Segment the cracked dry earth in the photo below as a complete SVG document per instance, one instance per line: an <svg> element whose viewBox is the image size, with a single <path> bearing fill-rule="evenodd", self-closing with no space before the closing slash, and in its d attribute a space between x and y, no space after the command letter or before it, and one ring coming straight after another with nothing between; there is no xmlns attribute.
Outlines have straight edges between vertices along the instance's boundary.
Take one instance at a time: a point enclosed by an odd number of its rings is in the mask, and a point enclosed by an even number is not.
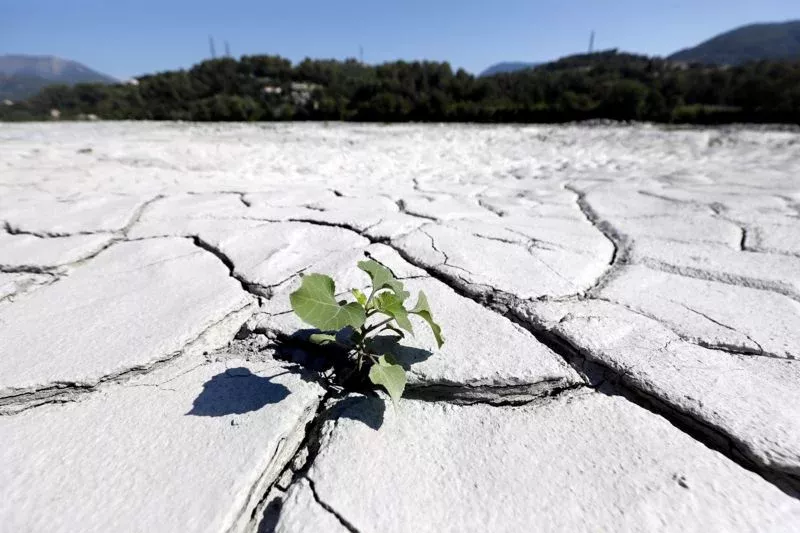
<svg viewBox="0 0 800 533"><path fill-rule="evenodd" d="M653 127L520 127L307 125L278 126L97 123L2 125L0 141L0 530L10 532L205 531L354 532L703 531L799 531L800 515L800 133L738 129L666 130ZM289 312L288 298L302 272L330 273L343 291L367 282L354 263L366 254L387 266L414 291L424 289L448 339L440 351L422 326L399 355L410 372L406 396L395 410L383 396L337 395L295 364L315 356L298 348L279 351L280 340L303 327Z"/></svg>

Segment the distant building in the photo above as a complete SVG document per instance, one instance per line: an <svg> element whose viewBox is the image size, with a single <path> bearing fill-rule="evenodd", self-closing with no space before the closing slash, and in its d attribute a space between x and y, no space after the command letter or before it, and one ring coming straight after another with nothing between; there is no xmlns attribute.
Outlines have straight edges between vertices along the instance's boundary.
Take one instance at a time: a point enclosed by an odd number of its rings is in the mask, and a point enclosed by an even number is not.
<svg viewBox="0 0 800 533"><path fill-rule="evenodd" d="M4 99L2 103L6 106L10 106L14 105L14 102L8 99Z"/></svg>
<svg viewBox="0 0 800 533"><path fill-rule="evenodd" d="M291 82L291 88L293 92L309 92L319 87L319 85L311 83L303 82Z"/></svg>
<svg viewBox="0 0 800 533"><path fill-rule="evenodd" d="M139 80L135 78L131 78L131 79L125 81L124 83L128 85L137 86L139 85Z"/></svg>
<svg viewBox="0 0 800 533"><path fill-rule="evenodd" d="M321 87L320 85L311 83L301 82L293 82L289 84L289 89L286 94L294 105L305 105L311 100L314 91ZM270 95L280 95L284 94L284 87L273 80L269 80L262 88L262 93Z"/></svg>
<svg viewBox="0 0 800 533"><path fill-rule="evenodd" d="M322 86L313 83L297 82L293 82L291 85L291 95L293 103L297 105L306 105L311 99L313 92Z"/></svg>
<svg viewBox="0 0 800 533"><path fill-rule="evenodd" d="M61 114L60 110L56 109L51 109L50 111L50 115L52 119L60 119Z"/></svg>

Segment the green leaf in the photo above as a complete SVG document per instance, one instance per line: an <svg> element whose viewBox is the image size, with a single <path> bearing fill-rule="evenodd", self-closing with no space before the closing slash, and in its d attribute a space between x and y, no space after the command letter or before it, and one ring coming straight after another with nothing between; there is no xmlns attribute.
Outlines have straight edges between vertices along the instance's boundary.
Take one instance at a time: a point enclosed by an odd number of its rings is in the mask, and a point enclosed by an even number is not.
<svg viewBox="0 0 800 533"><path fill-rule="evenodd" d="M408 312L416 314L425 320L430 327L436 340L438 346L440 349L444 342L440 327L434 320L428 304L428 302L424 292L420 291L418 297L417 303L413 309Z"/></svg>
<svg viewBox="0 0 800 533"><path fill-rule="evenodd" d="M394 358L389 355L382 355L369 371L369 379L374 384L384 387L389 394L395 406L403 393L406 383L406 376L404 368L398 364Z"/></svg>
<svg viewBox="0 0 800 533"><path fill-rule="evenodd" d="M403 283L397 280L391 272L391 271L379 263L373 260L359 262L358 267L369 275L372 281L373 289L373 294L383 289L388 289L392 290L400 302L404 301L411 295L404 288Z"/></svg>
<svg viewBox="0 0 800 533"><path fill-rule="evenodd" d="M309 341L315 344L323 345L326 344L336 342L336 336L331 334L317 333L309 335Z"/></svg>
<svg viewBox="0 0 800 533"><path fill-rule="evenodd" d="M360 290L356 288L352 288L351 292L354 296L359 304L363 306L366 306L367 300L367 296Z"/></svg>
<svg viewBox="0 0 800 533"><path fill-rule="evenodd" d="M361 327L366 319L366 313L362 306L354 302L341 305L334 299L335 289L334 281L330 277L319 274L309 274L302 277L301 287L289 295L292 308L299 318L305 322L323 331L334 331L350 326L356 329Z"/></svg>
<svg viewBox="0 0 800 533"><path fill-rule="evenodd" d="M408 317L408 313L399 299L392 293L388 292L384 292L375 297L374 303L375 307L378 311L394 318L397 323L400 327L413 335L413 326Z"/></svg>

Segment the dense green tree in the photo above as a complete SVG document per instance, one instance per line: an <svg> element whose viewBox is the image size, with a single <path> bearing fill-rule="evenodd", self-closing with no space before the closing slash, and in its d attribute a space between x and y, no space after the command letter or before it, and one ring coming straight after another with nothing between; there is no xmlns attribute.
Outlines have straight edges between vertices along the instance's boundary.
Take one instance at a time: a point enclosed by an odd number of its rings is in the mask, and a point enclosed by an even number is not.
<svg viewBox="0 0 800 533"><path fill-rule="evenodd" d="M640 82L630 79L623 79L613 83L610 87L607 96L603 102L602 107L605 116L613 119L626 120L639 120L645 117L646 102L648 94L648 88Z"/></svg>
<svg viewBox="0 0 800 533"><path fill-rule="evenodd" d="M567 57L534 69L477 78L461 69L454 72L449 63L399 61L372 66L350 59L343 61L306 59L295 65L279 56L259 55L207 60L187 69L138 77L138 84L49 86L27 101L0 106L0 120L49 119L50 109L58 109L64 119L94 114L106 119L192 120L201 121L310 120L526 122L558 122L598 118L706 123L762 121L800 123L800 61L763 61L728 67L693 65L610 50Z"/></svg>

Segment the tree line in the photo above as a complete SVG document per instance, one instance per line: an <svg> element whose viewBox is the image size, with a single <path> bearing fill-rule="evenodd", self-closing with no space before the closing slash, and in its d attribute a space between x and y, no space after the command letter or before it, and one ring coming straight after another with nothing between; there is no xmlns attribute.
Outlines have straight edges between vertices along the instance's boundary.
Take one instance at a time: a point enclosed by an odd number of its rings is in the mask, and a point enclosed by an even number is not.
<svg viewBox="0 0 800 533"><path fill-rule="evenodd" d="M262 55L206 60L187 70L162 72L137 78L137 83L109 85L96 84L58 85L46 87L29 100L0 106L0 120L39 120L49 118L52 109L57 109L62 119L95 115L102 119L133 120L240 121L306 120L334 120L384 122L562 122L593 119L640 120L669 123L706 123L761 122L800 124L800 61L759 61L731 67L689 64L610 50L596 53L572 56L528 70L479 78L461 69L454 71L447 62L394 62L368 66L355 60L305 60L296 64L277 56Z"/></svg>

